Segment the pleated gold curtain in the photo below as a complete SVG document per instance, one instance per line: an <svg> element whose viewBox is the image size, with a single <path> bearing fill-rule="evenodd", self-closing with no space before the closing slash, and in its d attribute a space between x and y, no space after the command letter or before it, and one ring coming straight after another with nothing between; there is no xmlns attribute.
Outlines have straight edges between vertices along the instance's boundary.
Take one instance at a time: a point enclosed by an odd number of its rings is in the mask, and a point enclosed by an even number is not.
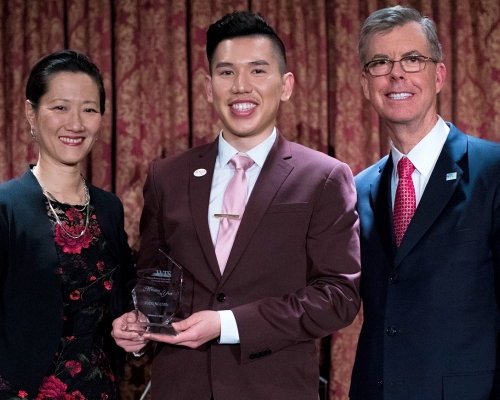
<svg viewBox="0 0 500 400"><path fill-rule="evenodd" d="M278 128L289 139L334 156L348 163L355 174L387 153L389 143L385 128L363 95L360 87L357 43L362 23L369 14L377 9L398 4L411 5L436 21L445 56L447 71L446 85L439 97L439 113L467 133L495 141L500 141L500 2L496 0L425 0L411 1L367 0L25 0L0 0L0 182L22 174L35 158L36 150L31 143L28 126L24 114L25 86L31 65L41 57L54 51L67 48L85 53L98 65L103 75L107 97L102 133L86 163L85 172L94 185L116 192L125 205L126 227L132 248L137 249L139 242L138 223L143 204L142 189L149 163L155 158L167 156L213 140L220 130L218 119L205 97L203 82L207 69L205 50L205 33L209 25L226 13L236 10L249 10L262 13L282 38L287 48L288 66L295 76L296 84L293 96L280 110ZM350 376L361 320L360 315L354 325L332 335L330 357L330 399L347 399ZM143 370L133 365L127 372L131 381L141 382Z"/></svg>

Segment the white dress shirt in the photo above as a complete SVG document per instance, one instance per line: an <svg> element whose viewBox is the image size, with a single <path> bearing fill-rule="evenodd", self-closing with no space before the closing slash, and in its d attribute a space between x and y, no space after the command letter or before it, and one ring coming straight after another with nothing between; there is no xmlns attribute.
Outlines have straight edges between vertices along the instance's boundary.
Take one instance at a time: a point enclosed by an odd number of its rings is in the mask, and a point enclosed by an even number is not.
<svg viewBox="0 0 500 400"><path fill-rule="evenodd" d="M208 220L212 241L215 247L218 233L220 219L215 217L214 214L221 214L224 194L226 188L234 173L234 167L229 162L231 158L239 152L228 143L223 137L222 130L219 136L218 150L218 154L216 159L208 209ZM268 138L252 149L242 154L246 154L254 160L254 164L246 171L246 177L248 186L247 191L247 196L245 204L248 200L254 187L263 165L277 137L276 128L274 128L272 133ZM230 344L239 343L239 335L236 322L233 314L231 310L219 311L221 322L221 331L219 343L224 344Z"/></svg>
<svg viewBox="0 0 500 400"><path fill-rule="evenodd" d="M397 165L400 159L405 156L410 160L415 167L412 178L415 189L416 199L416 205L418 206L435 165L445 143L450 129L439 115L438 121L431 131L406 155L397 150L391 141L391 153L394 166L391 179L392 208L394 209L395 196L399 178L397 169Z"/></svg>

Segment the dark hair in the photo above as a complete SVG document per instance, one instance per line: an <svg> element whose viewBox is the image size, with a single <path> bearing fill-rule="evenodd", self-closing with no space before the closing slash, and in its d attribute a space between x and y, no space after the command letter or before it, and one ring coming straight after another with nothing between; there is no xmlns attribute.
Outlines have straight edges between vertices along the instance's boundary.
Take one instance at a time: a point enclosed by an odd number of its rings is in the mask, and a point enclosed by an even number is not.
<svg viewBox="0 0 500 400"><path fill-rule="evenodd" d="M80 53L69 50L63 50L49 55L36 62L31 71L26 87L26 98L35 110L37 110L40 98L47 93L50 80L57 74L61 72L84 73L88 75L96 84L99 90L100 106L100 113L104 115L105 107L105 92L102 77L99 70L96 65L92 63L88 57Z"/></svg>
<svg viewBox="0 0 500 400"><path fill-rule="evenodd" d="M247 11L229 13L211 25L206 34L207 40L206 49L210 73L212 72L212 59L218 45L224 40L234 38L249 36L263 36L269 39L277 54L279 62L279 68L282 75L286 73L286 52L284 44L270 25L268 24L260 13L254 14Z"/></svg>
<svg viewBox="0 0 500 400"><path fill-rule="evenodd" d="M390 32L394 27L406 25L407 23L416 22L420 24L428 41L431 53L431 58L441 63L443 57L441 44L439 42L435 23L430 19L421 15L418 11L410 7L397 5L397 6L381 9L372 13L365 22L361 32L358 48L360 57L361 67L366 64L367 49L368 41L376 34L386 32Z"/></svg>

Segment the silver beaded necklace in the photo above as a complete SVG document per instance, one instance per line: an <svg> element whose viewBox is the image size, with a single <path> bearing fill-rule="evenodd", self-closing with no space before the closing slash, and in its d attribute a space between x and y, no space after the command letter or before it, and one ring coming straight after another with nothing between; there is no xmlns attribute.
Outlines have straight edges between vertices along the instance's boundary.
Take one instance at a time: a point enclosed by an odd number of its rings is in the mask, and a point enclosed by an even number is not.
<svg viewBox="0 0 500 400"><path fill-rule="evenodd" d="M73 239L78 239L83 236L88 228L89 224L90 208L90 196L88 187L87 187L85 179L81 176L82 181L84 186L85 199L85 203L80 209L74 205L64 202L59 202L51 193L44 189L42 185L32 170L31 170L42 190L43 195L46 197L49 207L58 224L66 235ZM80 212L86 211L86 220L84 229L78 235L74 235L65 228L62 222L53 207L52 202L58 202L62 204L68 205Z"/></svg>

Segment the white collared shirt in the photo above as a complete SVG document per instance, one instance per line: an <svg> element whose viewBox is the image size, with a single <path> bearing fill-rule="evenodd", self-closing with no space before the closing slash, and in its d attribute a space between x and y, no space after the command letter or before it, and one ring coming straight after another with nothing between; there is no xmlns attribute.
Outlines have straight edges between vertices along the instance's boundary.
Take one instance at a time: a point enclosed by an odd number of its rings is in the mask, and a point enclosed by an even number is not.
<svg viewBox="0 0 500 400"><path fill-rule="evenodd" d="M215 218L214 214L221 213L222 209L223 199L226 188L234 173L234 167L229 162L231 158L239 152L228 143L223 137L222 130L219 136L218 153L215 164L209 203L208 214L208 220L212 241L215 247L217 238L220 220L219 218ZM247 184L248 184L246 203L250 196L261 170L276 139L277 135L276 128L274 128L270 136L258 145L245 153L254 160L254 164L246 171ZM219 343L224 344L230 344L239 343L239 334L234 316L231 310L219 311L221 322L221 331Z"/></svg>
<svg viewBox="0 0 500 400"><path fill-rule="evenodd" d="M218 153L216 160L209 203L208 216L209 227L214 247L216 243L220 219L213 216L222 212L223 199L225 190L234 173L234 167L229 162L231 158L239 152L235 149L224 139L221 131L219 136ZM252 192L263 165L276 139L276 127L270 136L254 148L242 154L246 154L254 160L254 164L246 171L246 175L248 187L247 192L246 204Z"/></svg>
<svg viewBox="0 0 500 400"><path fill-rule="evenodd" d="M420 201L435 165L445 143L450 129L446 124L442 118L438 115L438 120L433 128L409 153L405 155L395 148L391 141L391 154L394 165L391 180L391 188L392 208L394 209L395 196L399 178L397 170L397 165L400 159L405 156L412 162L415 167L412 177L415 189L417 207Z"/></svg>

